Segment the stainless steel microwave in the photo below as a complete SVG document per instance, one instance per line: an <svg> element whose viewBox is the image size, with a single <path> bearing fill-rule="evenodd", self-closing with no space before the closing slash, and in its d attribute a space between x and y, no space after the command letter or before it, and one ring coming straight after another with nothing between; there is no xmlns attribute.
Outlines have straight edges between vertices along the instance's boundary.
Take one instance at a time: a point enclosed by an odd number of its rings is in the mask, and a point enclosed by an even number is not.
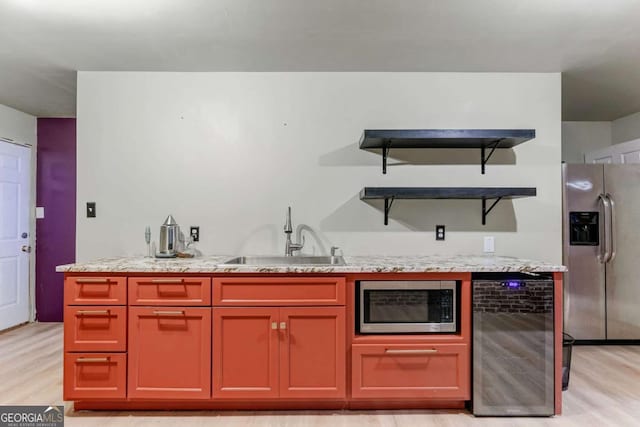
<svg viewBox="0 0 640 427"><path fill-rule="evenodd" d="M389 334L403 334L453 332L457 332L457 286L456 281L359 281L357 288L357 307L359 314L359 324L356 331L362 334L374 334L378 333Z"/></svg>

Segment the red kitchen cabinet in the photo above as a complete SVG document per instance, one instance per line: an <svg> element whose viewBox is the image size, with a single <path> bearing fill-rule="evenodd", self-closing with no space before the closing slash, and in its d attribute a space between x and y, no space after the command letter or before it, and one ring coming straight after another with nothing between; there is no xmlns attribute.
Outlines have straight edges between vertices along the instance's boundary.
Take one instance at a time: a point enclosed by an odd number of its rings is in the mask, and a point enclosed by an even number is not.
<svg viewBox="0 0 640 427"><path fill-rule="evenodd" d="M124 400L126 396L126 381L127 365L126 360L127 340L127 284L125 276L66 276L64 280L64 352L63 397L67 400L87 400L96 401L102 399Z"/></svg>
<svg viewBox="0 0 640 427"><path fill-rule="evenodd" d="M242 307L257 306L342 306L345 302L345 277L213 277L213 306L238 306Z"/></svg>
<svg viewBox="0 0 640 427"><path fill-rule="evenodd" d="M344 398L346 361L345 348L345 307L297 307L278 308L246 307L228 308L213 308L214 327L213 362L214 367L213 384L213 398L232 398L236 399L259 398Z"/></svg>
<svg viewBox="0 0 640 427"><path fill-rule="evenodd" d="M469 351L466 344L392 344L388 345L374 344L353 344L352 349L352 397L357 398L422 398L464 400L470 399Z"/></svg>
<svg viewBox="0 0 640 427"><path fill-rule="evenodd" d="M126 354L122 353L64 353L64 400L105 399L124 399L126 394Z"/></svg>
<svg viewBox="0 0 640 427"><path fill-rule="evenodd" d="M211 308L179 307L129 307L128 389L128 397L144 399L209 399L211 394Z"/></svg>
<svg viewBox="0 0 640 427"><path fill-rule="evenodd" d="M64 301L65 305L125 305L127 302L127 292L126 277L116 276L107 276L103 277L65 277L64 282Z"/></svg>
<svg viewBox="0 0 640 427"><path fill-rule="evenodd" d="M127 323L125 306L67 306L64 311L64 325L65 329L64 338L65 351L69 352L84 351L117 352L126 351L126 329Z"/></svg>
<svg viewBox="0 0 640 427"><path fill-rule="evenodd" d="M214 329L213 346L213 398L271 398L278 397L278 359L279 353L278 308L237 308L213 308Z"/></svg>
<svg viewBox="0 0 640 427"><path fill-rule="evenodd" d="M345 394L346 363L345 346L345 309L341 307L288 307L280 309L281 354L280 359L280 397L293 398L343 398Z"/></svg>
<svg viewBox="0 0 640 427"><path fill-rule="evenodd" d="M128 291L129 305L136 306L211 306L211 279L206 277L130 277L128 280Z"/></svg>

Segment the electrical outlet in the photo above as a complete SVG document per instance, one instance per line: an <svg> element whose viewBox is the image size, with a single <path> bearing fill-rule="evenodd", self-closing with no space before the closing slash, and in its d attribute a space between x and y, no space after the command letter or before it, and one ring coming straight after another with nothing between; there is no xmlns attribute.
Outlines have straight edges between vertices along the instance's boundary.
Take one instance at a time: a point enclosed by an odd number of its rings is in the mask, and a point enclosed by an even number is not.
<svg viewBox="0 0 640 427"><path fill-rule="evenodd" d="M96 216L96 203L94 202L87 202L86 205L86 214L87 218L95 218Z"/></svg>
<svg viewBox="0 0 640 427"><path fill-rule="evenodd" d="M194 242L198 242L199 240L199 226L191 226L190 229L190 235L192 239Z"/></svg>
<svg viewBox="0 0 640 427"><path fill-rule="evenodd" d="M484 239L484 252L487 253L494 253L495 251L495 240L494 236L485 236Z"/></svg>
<svg viewBox="0 0 640 427"><path fill-rule="evenodd" d="M441 241L445 240L445 225L436 225L436 230L435 232L436 240L441 240Z"/></svg>

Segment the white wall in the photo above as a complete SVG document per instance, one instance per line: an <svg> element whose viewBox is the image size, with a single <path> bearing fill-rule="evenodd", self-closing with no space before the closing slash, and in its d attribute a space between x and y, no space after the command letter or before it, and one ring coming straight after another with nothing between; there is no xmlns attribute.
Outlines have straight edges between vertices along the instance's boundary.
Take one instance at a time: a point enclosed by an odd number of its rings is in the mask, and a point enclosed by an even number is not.
<svg viewBox="0 0 640 427"><path fill-rule="evenodd" d="M305 224L314 233L307 233L306 253L324 253L330 245L339 245L347 255L380 254L481 253L483 235L496 235L496 253L561 262L561 196L560 173L561 145L560 74L471 73L196 73L78 72L78 212L84 212L86 201L97 201L97 219L77 215L77 260L83 261L99 257L144 253L144 225L151 225L156 241L159 227L167 214L171 212L186 231L189 225L201 226L201 250L206 254L233 254L282 253L284 245L283 225L286 205L292 205L294 225ZM485 175L480 174L478 150L409 152L392 149L390 163L406 163L389 167L388 175L381 175L381 155L357 149L359 138L364 128L535 128L537 139L494 155ZM532 186L538 188L538 197L500 202L482 227L479 200L395 201L388 227L383 226L382 202L370 204L359 200L358 193L363 186ZM447 241L435 242L433 231L435 224L447 224Z"/></svg>
<svg viewBox="0 0 640 427"><path fill-rule="evenodd" d="M615 144L640 138L640 112L617 119L612 122L612 142Z"/></svg>
<svg viewBox="0 0 640 427"><path fill-rule="evenodd" d="M562 124L562 160L568 163L584 163L584 157L585 153L607 147L612 144L612 123L605 121L564 121Z"/></svg>

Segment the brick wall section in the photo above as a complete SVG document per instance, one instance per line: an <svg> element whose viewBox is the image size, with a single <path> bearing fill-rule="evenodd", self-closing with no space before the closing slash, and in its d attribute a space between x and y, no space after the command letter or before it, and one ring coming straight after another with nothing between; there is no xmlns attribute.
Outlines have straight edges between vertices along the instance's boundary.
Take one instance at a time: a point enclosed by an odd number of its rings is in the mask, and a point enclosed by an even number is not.
<svg viewBox="0 0 640 427"><path fill-rule="evenodd" d="M497 312L512 313L548 313L552 312L553 306L553 280L547 281L523 281L521 287L515 288L510 288L506 286L500 281L473 281L473 311L493 313Z"/></svg>

